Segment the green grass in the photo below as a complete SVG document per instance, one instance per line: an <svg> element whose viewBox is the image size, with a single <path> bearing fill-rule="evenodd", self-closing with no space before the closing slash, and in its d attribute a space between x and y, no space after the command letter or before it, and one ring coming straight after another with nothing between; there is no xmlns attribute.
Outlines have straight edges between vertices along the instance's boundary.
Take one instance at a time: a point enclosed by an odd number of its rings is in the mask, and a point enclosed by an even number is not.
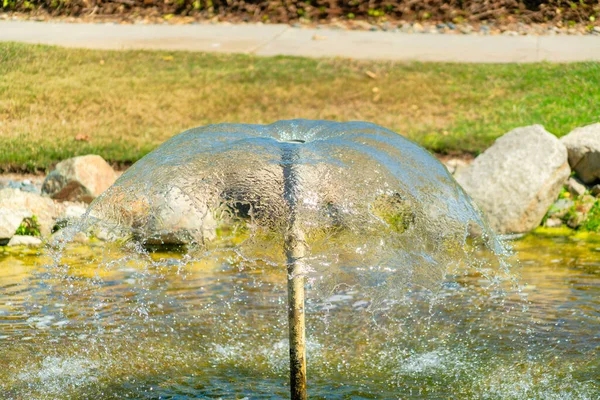
<svg viewBox="0 0 600 400"><path fill-rule="evenodd" d="M269 123L281 119L297 118L371 121L403 134L435 152L477 154L490 146L497 137L515 127L539 123L560 137L575 127L600 121L600 67L599 63L502 65L374 62L338 59L313 59L290 57L267 57L179 52L83 50L31 45L0 43L0 170L44 170L56 162L75 155L96 153L115 164L127 164L135 161L173 135L193 126L223 122Z"/></svg>

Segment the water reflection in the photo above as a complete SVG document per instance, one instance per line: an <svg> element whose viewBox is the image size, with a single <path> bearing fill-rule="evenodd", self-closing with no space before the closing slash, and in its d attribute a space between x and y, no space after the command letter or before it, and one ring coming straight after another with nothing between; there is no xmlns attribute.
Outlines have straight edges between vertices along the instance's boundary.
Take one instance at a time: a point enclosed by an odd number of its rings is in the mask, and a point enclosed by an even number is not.
<svg viewBox="0 0 600 400"><path fill-rule="evenodd" d="M72 249L62 268L45 268L53 254L46 249L41 256L28 251L0 254L0 389L5 398L25 399L92 398L244 398L287 398L287 351L285 275L276 269L243 269L231 259L204 258L200 263L181 253L130 253L105 245ZM521 261L522 293L500 293L482 273L465 269L448 278L434 300L415 289L402 298L394 298L374 306L358 287L342 287L325 297L315 296L308 304L308 346L310 393L312 398L488 398L492 399L571 398L591 399L600 397L600 266L597 242L530 235L514 244Z"/></svg>

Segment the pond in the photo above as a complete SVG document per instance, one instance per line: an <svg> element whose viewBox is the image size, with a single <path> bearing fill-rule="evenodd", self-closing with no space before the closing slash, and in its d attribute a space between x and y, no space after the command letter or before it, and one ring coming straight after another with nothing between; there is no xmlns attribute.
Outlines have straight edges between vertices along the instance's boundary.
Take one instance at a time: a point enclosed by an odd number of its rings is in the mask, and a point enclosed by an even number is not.
<svg viewBox="0 0 600 400"><path fill-rule="evenodd" d="M182 252L129 252L105 243L72 246L59 263L55 250L3 250L0 254L0 390L4 399L94 399L102 398L165 399L218 398L276 399L289 397L285 272L270 267L245 269L234 258L194 257ZM593 237L585 238L532 234L511 243L521 266L514 268L515 279L499 284L484 270L455 270L435 294L415 289L400 298L384 299L375 306L356 286L341 286L325 296L311 292L311 284L307 286L308 395L316 399L463 398L484 399L600 399L600 239Z"/></svg>

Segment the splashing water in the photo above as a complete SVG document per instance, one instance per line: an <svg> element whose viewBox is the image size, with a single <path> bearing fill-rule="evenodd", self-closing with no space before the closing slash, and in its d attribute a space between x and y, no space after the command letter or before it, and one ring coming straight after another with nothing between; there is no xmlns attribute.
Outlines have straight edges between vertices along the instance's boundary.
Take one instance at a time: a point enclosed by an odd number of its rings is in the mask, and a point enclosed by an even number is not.
<svg viewBox="0 0 600 400"><path fill-rule="evenodd" d="M469 230L480 233L480 243L497 255L503 255L504 249L488 229L481 215L444 167L423 149L395 133L373 124L294 120L264 126L232 124L213 125L187 131L173 138L138 162L119 179L116 184L92 205L90 214L119 237L127 236L145 243L195 243L205 249L234 250L249 266L252 259L277 265L283 262L284 236L292 215L285 198L286 171L293 169L296 190L293 194L295 225L302 233L311 254L305 261L310 282L327 291L339 285L361 284L387 296L411 286L437 288L450 267L471 260L471 255L466 249Z"/></svg>
<svg viewBox="0 0 600 400"><path fill-rule="evenodd" d="M62 237L37 260L39 267L13 257L7 262L26 271L27 281L6 277L0 310L0 338L0 390L8 398L287 398L287 336L284 239L290 216L284 175L293 169L296 225L301 227L309 253L304 260L308 281L307 304L309 396L316 398L469 398L473 399L598 398L597 326L599 304L582 291L571 313L555 302L561 292L545 299L522 287L509 268L508 252L488 228L483 217L442 165L423 149L396 134L373 124L294 120L264 126L223 124L193 129L176 136L131 167L114 186L92 204L85 219L62 230ZM91 242L83 246L72 241L81 230L116 243ZM592 274L585 286L599 295L600 279ZM566 264L570 255L552 256Z"/></svg>

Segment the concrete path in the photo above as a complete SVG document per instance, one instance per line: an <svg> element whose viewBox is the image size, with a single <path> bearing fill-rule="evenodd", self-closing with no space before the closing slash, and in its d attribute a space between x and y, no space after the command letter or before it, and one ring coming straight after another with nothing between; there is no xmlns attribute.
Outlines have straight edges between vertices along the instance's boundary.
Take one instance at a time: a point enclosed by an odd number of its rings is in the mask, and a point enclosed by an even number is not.
<svg viewBox="0 0 600 400"><path fill-rule="evenodd" d="M223 24L161 25L76 24L21 21L0 21L0 41L10 41L101 49L147 49L180 50L253 54L265 56L278 55L289 55L315 57L341 57L358 59L411 60L421 61L497 63L549 61L556 62L583 61L600 61L600 36L487 36L465 35L409 34L377 31L373 32L330 29L308 29L296 28L285 25L227 25Z"/></svg>

